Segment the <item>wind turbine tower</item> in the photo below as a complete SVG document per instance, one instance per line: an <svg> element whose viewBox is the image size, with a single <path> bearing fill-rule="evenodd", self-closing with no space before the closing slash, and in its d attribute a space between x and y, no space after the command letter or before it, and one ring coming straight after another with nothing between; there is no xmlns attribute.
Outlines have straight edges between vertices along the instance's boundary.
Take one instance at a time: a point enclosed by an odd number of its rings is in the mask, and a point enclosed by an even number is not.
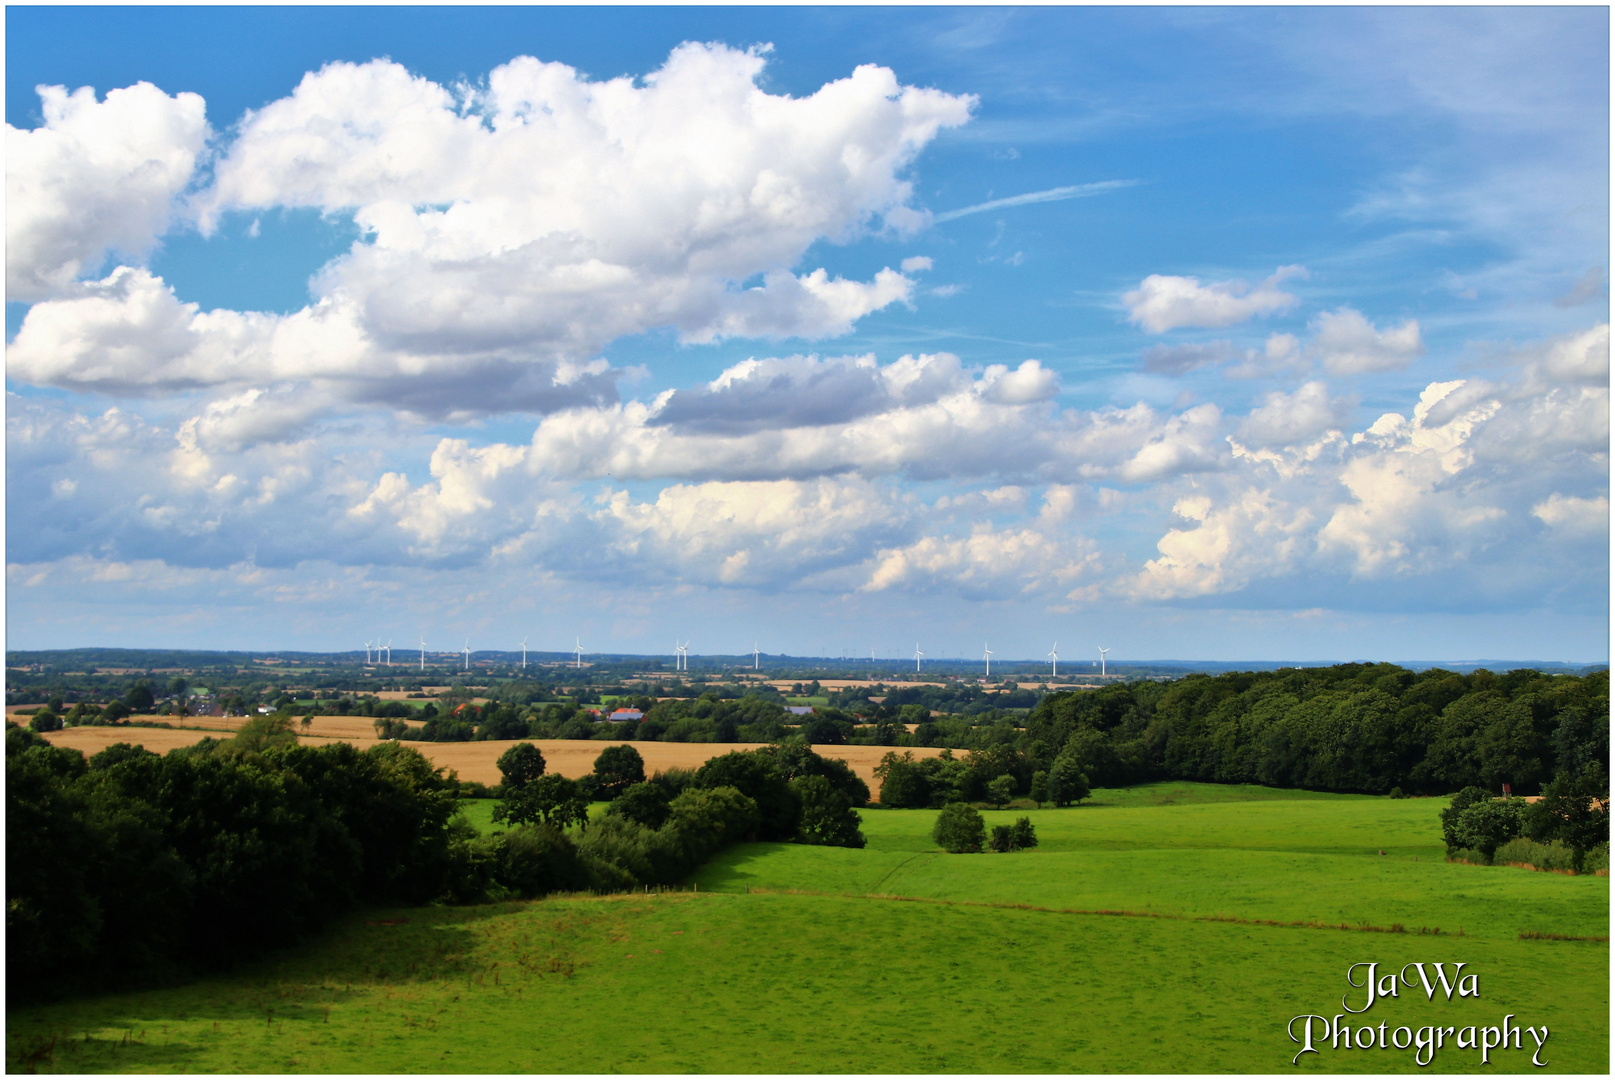
<svg viewBox="0 0 1615 1080"><path fill-rule="evenodd" d="M1105 656L1111 649L1096 646L1100 655L1101 671L1102 678L1106 676L1105 660Z"/></svg>
<svg viewBox="0 0 1615 1080"><path fill-rule="evenodd" d="M915 655L916 663L916 672L918 673L921 669L921 658L925 655L921 652L917 642Z"/></svg>
<svg viewBox="0 0 1615 1080"><path fill-rule="evenodd" d="M424 656L427 643L422 634L420 641L420 670L424 673Z"/></svg>
<svg viewBox="0 0 1615 1080"><path fill-rule="evenodd" d="M991 650L987 648L984 642L984 658L986 662L986 678L990 680L990 658L993 654Z"/></svg>
<svg viewBox="0 0 1615 1080"><path fill-rule="evenodd" d="M754 671L760 670L760 652L757 644L754 640Z"/></svg>
<svg viewBox="0 0 1615 1080"><path fill-rule="evenodd" d="M385 647L387 657L386 664L389 668L391 666L390 653L390 638Z"/></svg>
<svg viewBox="0 0 1615 1080"><path fill-rule="evenodd" d="M366 665L371 664L371 655L370 653L371 641L367 640L364 644L366 653Z"/></svg>
<svg viewBox="0 0 1615 1080"><path fill-rule="evenodd" d="M527 639L525 636L521 643L522 655L522 667L524 670L527 665L527 659L526 655L527 645Z"/></svg>
<svg viewBox="0 0 1615 1080"><path fill-rule="evenodd" d="M575 642L576 646L575 651L576 655L575 668L581 669L581 658L583 654L583 650L581 648L581 642L579 638L575 638Z"/></svg>
<svg viewBox="0 0 1615 1080"><path fill-rule="evenodd" d="M1057 642L1055 642L1053 647L1048 655L1050 656L1052 665L1051 678L1057 678Z"/></svg>
<svg viewBox="0 0 1615 1080"><path fill-rule="evenodd" d="M463 650L465 670L469 671L469 657L470 653L468 639L466 639L465 646Z"/></svg>

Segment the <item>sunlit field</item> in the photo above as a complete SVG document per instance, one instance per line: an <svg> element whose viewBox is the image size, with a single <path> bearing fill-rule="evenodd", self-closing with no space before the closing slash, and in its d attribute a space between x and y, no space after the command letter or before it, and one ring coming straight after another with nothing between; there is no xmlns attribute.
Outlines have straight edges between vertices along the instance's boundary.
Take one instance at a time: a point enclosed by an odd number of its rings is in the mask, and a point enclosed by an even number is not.
<svg viewBox="0 0 1615 1080"><path fill-rule="evenodd" d="M1531 1071L1532 1037L1521 1051L1458 1048L1462 1027L1513 1023L1551 1031L1540 1057L1552 1072L1608 1071L1608 879L1443 862L1435 800L1397 800L1184 784L1096 792L1093 802L1063 810L985 811L990 825L1024 814L1036 824L1040 846L1012 854L944 855L929 840L934 811L865 811L863 850L760 843L734 848L700 870L688 891L369 913L263 964L188 986L85 1000L9 1014L6 1058L11 1071L392 1072L790 1072L1421 1071L1412 1049L1330 1049L1301 1057L1285 1029L1293 1016L1340 1014L1351 964L1377 962L1382 973L1416 961L1466 964L1480 995L1429 1000L1418 986L1379 1002L1356 1024L1455 1027L1424 1072ZM491 828L491 801L466 804L478 827Z"/></svg>

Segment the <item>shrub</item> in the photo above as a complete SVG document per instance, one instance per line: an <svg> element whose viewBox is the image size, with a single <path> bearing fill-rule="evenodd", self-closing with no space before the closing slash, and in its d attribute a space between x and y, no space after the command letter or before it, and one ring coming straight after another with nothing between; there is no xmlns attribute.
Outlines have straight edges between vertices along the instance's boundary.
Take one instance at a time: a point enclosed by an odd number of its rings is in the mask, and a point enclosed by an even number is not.
<svg viewBox="0 0 1615 1080"><path fill-rule="evenodd" d="M1012 827L1014 841L1016 849L1027 849L1037 846L1038 841L1035 834L1035 830L1029 818L1024 816L1017 819Z"/></svg>
<svg viewBox="0 0 1615 1080"><path fill-rule="evenodd" d="M1003 853L1035 847L1037 842L1033 826L1028 817L1021 817L1012 825L999 825L993 827L989 841L989 845L993 851Z"/></svg>
<svg viewBox="0 0 1615 1080"><path fill-rule="evenodd" d="M556 827L547 824L522 826L497 836L503 843L499 851L495 874L500 884L524 897L534 897L553 892L581 891L590 887L590 876L575 845Z"/></svg>
<svg viewBox="0 0 1615 1080"><path fill-rule="evenodd" d="M938 846L951 853L981 852L986 833L984 821L979 812L967 804L957 802L949 804L942 809L933 830L933 837Z"/></svg>

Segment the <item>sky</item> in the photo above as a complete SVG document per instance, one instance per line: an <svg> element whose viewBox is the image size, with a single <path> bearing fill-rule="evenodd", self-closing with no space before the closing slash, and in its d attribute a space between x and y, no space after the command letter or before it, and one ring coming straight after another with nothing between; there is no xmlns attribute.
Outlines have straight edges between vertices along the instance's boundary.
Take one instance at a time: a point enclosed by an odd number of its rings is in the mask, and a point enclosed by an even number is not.
<svg viewBox="0 0 1615 1080"><path fill-rule="evenodd" d="M6 12L6 634L9 648L98 646L342 650L385 639L403 647L659 653L726 653L1027 658L1220 660L1609 659L1609 29L1607 8L9 8Z"/></svg>

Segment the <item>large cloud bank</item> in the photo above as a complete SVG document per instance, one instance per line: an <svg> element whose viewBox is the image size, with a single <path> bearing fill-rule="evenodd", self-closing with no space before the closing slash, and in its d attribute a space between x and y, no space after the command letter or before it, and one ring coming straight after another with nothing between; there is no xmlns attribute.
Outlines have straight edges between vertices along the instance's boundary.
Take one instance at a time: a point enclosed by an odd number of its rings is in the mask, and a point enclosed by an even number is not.
<svg viewBox="0 0 1615 1080"><path fill-rule="evenodd" d="M612 386L588 362L607 341L668 326L684 340L837 336L869 312L910 298L913 279L889 267L862 282L796 266L813 242L924 225L903 171L940 129L966 122L973 99L900 85L891 71L869 65L800 99L760 90L763 53L687 43L644 80L590 81L570 67L522 57L494 70L482 89L447 89L387 61L333 64L306 76L292 94L244 117L213 168L211 183L186 195L205 129L199 97L169 97L144 84L95 102L93 92L43 88L48 123L35 132L8 128L8 283L34 304L8 353L8 374L30 383L127 394L308 382L335 399L382 403L428 415L547 410L614 397ZM354 217L364 237L316 276L314 304L290 315L200 310L136 263L84 281L106 251L141 253L179 212L207 230L229 212L304 206Z"/></svg>

